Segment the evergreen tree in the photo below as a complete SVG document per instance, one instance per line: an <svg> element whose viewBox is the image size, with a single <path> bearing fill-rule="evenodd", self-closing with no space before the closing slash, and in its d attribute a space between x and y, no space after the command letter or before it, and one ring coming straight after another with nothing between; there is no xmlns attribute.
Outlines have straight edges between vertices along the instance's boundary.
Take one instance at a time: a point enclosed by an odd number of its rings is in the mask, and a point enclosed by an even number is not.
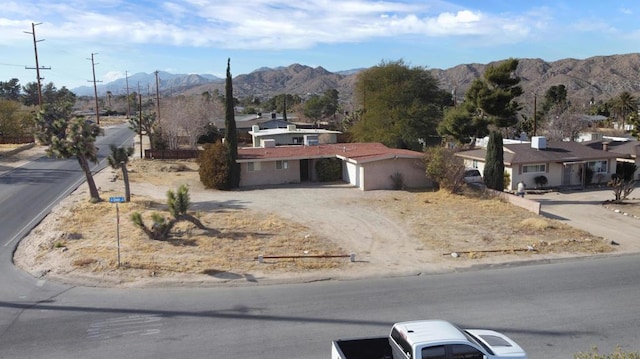
<svg viewBox="0 0 640 359"><path fill-rule="evenodd" d="M494 126L501 128L507 128L515 125L518 121L517 114L521 107L515 99L524 93L520 85L520 78L514 75L519 62L515 59L510 59L496 66L489 66L486 70L482 79L476 79L472 84L466 96L466 101L470 101L473 107L480 113L476 114L481 117L485 117L491 121Z"/></svg>
<svg viewBox="0 0 640 359"><path fill-rule="evenodd" d="M228 64L226 72L225 95L225 145L227 149L227 164L229 171L228 181L227 185L228 189L238 188L240 183L240 166L236 162L238 155L238 144L234 110L234 104L232 80L230 69L230 59L228 59Z"/></svg>
<svg viewBox="0 0 640 359"><path fill-rule="evenodd" d="M493 131L489 136L489 141L487 145L487 151L485 161L485 165L483 173L484 181L487 187L499 191L504 191L504 167L503 144L503 140L502 136L499 132Z"/></svg>

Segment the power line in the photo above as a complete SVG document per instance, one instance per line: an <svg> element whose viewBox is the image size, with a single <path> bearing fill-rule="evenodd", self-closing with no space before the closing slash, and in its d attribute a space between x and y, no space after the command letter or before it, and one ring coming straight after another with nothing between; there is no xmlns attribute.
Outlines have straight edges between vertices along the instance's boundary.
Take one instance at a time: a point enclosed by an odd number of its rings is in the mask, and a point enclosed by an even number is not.
<svg viewBox="0 0 640 359"><path fill-rule="evenodd" d="M96 83L99 82L103 82L101 81L96 81L95 71L95 67L96 63L94 61L94 55L97 55L97 53L91 53L91 58L88 60L91 60L92 64L93 80L88 80L88 82L93 82L95 99L96 117L96 122L98 126L100 124L99 113L99 104L97 92L97 87Z"/></svg>
<svg viewBox="0 0 640 359"><path fill-rule="evenodd" d="M48 67L40 66L39 64L37 46L38 42L44 41L44 39L38 41L36 38L35 26L42 24L40 23L32 23L32 32L23 31L26 33L33 35L34 51L35 55L35 61L36 65L35 68L25 66L25 69L35 69L37 77L37 82L38 98L40 111L42 108L42 97L41 82L44 78L40 76L40 70L50 70L52 67Z"/></svg>

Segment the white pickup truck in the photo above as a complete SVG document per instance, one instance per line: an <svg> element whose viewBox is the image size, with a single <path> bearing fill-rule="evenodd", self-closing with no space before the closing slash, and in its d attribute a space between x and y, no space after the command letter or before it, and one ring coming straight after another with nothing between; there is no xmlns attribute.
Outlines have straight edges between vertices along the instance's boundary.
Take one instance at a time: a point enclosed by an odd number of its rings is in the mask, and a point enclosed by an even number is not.
<svg viewBox="0 0 640 359"><path fill-rule="evenodd" d="M332 359L526 359L527 355L519 345L505 335L495 331L478 329L461 329L451 323L441 320L424 320L420 321L401 322L394 324L388 337L380 337L344 340L337 340L332 342Z"/></svg>

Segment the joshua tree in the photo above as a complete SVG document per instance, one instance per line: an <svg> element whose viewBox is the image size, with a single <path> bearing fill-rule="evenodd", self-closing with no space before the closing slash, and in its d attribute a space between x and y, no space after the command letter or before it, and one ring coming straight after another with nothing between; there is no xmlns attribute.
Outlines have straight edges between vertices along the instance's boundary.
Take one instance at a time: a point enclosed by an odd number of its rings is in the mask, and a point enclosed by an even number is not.
<svg viewBox="0 0 640 359"><path fill-rule="evenodd" d="M112 144L110 145L111 153L108 157L108 162L110 166L114 169L121 169L122 171L125 188L125 198L126 202L130 202L130 188L127 168L127 164L131 155L135 152L133 147L123 148L119 148Z"/></svg>
<svg viewBox="0 0 640 359"><path fill-rule="evenodd" d="M153 226L149 227L146 226L139 212L135 212L130 216L135 225L142 229L149 238L155 240L166 240L171 230L176 223L180 221L189 221L201 229L207 228L202 224L200 220L187 212L190 204L190 197L186 185L181 185L175 193L170 189L167 193L167 202L170 212L173 217L167 221L160 213L152 213Z"/></svg>

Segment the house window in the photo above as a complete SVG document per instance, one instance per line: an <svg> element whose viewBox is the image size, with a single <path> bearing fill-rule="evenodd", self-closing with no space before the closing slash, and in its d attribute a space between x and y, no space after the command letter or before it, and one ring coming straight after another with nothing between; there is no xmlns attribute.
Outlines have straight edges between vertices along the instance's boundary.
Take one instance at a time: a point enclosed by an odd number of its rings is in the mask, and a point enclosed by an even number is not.
<svg viewBox="0 0 640 359"><path fill-rule="evenodd" d="M304 138L302 137L293 137L293 144L303 144L304 142Z"/></svg>
<svg viewBox="0 0 640 359"><path fill-rule="evenodd" d="M249 162L247 163L248 171L251 172L256 171L260 171L260 162Z"/></svg>
<svg viewBox="0 0 640 359"><path fill-rule="evenodd" d="M479 164L478 160L473 160L472 163L472 168L478 169L478 162Z"/></svg>
<svg viewBox="0 0 640 359"><path fill-rule="evenodd" d="M288 169L288 161L279 160L281 161L276 161L276 168L277 170Z"/></svg>
<svg viewBox="0 0 640 359"><path fill-rule="evenodd" d="M522 168L522 173L542 173L546 172L546 164L535 164L533 165L523 165Z"/></svg>
<svg viewBox="0 0 640 359"><path fill-rule="evenodd" d="M587 164L588 168L592 169L595 173L607 173L608 171L608 163L607 159L602 161L596 161L588 162Z"/></svg>

